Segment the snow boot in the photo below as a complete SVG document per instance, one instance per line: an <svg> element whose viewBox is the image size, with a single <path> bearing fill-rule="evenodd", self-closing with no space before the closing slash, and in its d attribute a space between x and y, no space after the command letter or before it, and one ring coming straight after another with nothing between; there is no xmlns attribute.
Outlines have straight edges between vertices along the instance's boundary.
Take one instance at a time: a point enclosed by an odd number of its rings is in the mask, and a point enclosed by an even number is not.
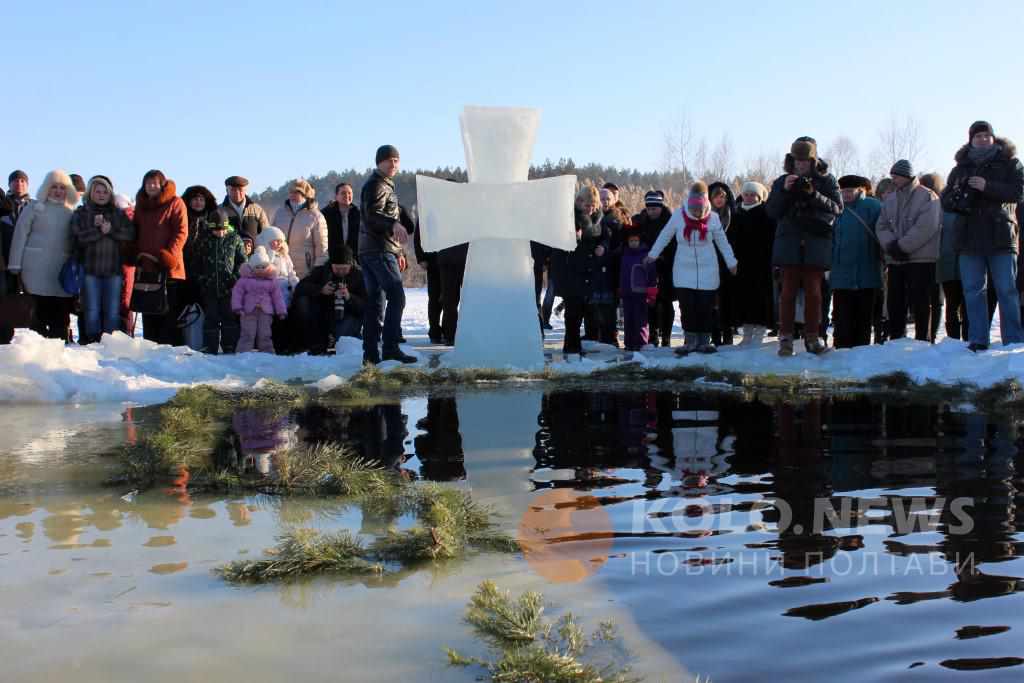
<svg viewBox="0 0 1024 683"><path fill-rule="evenodd" d="M804 342L806 351L815 355L821 355L828 352L828 348L817 335L809 335L805 337Z"/></svg>
<svg viewBox="0 0 1024 683"><path fill-rule="evenodd" d="M694 333L684 332L684 345L675 349L674 353L678 356L683 357L697 350L697 335Z"/></svg>
<svg viewBox="0 0 1024 683"><path fill-rule="evenodd" d="M711 354L717 352L717 348L711 343L711 335L707 334L699 334L696 351L703 354Z"/></svg>
<svg viewBox="0 0 1024 683"><path fill-rule="evenodd" d="M779 340L779 344L778 355L781 357L789 357L794 355L794 346L792 337L787 335L780 335Z"/></svg>

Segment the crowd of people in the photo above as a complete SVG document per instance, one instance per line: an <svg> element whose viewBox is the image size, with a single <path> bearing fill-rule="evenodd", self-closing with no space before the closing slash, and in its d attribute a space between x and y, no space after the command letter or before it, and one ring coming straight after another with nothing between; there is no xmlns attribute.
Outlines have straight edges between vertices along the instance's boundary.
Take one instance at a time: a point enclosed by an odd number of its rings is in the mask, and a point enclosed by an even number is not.
<svg viewBox="0 0 1024 683"><path fill-rule="evenodd" d="M917 176L911 160L898 160L878 186L862 175L833 176L811 137L798 137L785 157L783 172L769 187L752 180L739 184L739 198L727 182L693 182L683 205L673 209L660 189L646 192L643 211L630 216L613 183L582 186L575 201L576 249L568 252L532 243L539 325L549 331L553 313L561 308L566 326L562 353L584 355L584 339L638 351L650 346L670 347L677 306L684 334L675 354L712 353L742 333L740 345L760 345L767 336L777 336L779 356L792 356L800 336L807 353L826 353L830 323L834 348L847 348L904 337L910 316L917 340L935 341L945 303L945 335L966 341L972 352L988 349L993 315L998 305L1003 344L1022 342L1020 227L1024 193L1024 171L1012 142L996 136L990 123L974 122L945 182L935 172ZM89 344L116 330L134 335L136 313L142 315L144 338L160 343L189 346L210 354L251 351L326 354L344 337L362 339L364 363L417 361L401 349L407 244L427 275L429 340L454 345L468 244L425 253L413 214L400 204L393 181L401 163L397 148L386 144L376 151L376 167L361 189L359 206L350 183L336 185L333 200L321 211L313 186L298 178L272 219L246 194L247 179L229 176L220 204L209 189L195 184L178 196L176 183L157 169L146 173L134 200L116 193L109 176L94 175L87 181L56 169L46 176L33 200L24 171L11 172L6 195L0 192L1 301L29 299L29 307L0 306L0 341L9 342L16 324L7 311L27 311L29 327L46 337L71 341L70 315L78 312L78 343Z"/></svg>

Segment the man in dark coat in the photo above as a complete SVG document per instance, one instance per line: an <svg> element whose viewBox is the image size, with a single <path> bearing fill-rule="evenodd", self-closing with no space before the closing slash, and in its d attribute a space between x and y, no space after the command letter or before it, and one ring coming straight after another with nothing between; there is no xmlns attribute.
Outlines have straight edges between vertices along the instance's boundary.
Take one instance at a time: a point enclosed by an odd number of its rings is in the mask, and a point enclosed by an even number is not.
<svg viewBox="0 0 1024 683"><path fill-rule="evenodd" d="M1021 325L1020 296L1017 289L1017 256L1019 233L1017 205L1024 200L1024 168L1016 155L1015 145L1007 139L995 137L992 126L984 121L977 121L969 128L969 141L955 154L956 166L951 172L942 197L942 209L957 214L955 247L957 252L969 326L969 348L973 351L986 350L989 346L990 325L986 314L987 272L996 291L1000 312L1001 337L1004 344L1024 342L1024 332Z"/></svg>
<svg viewBox="0 0 1024 683"><path fill-rule="evenodd" d="M246 178L236 175L228 177L225 181L226 196L220 206L227 214L232 229L241 236L248 236L254 239L270 222L263 208L249 197L246 192L249 182Z"/></svg>
<svg viewBox="0 0 1024 683"><path fill-rule="evenodd" d="M403 352L399 346L401 335L401 322L405 304L405 295L401 274L405 267L404 246L410 235L400 222L400 209L393 178L398 172L400 161L398 149L390 145L382 145L376 152L376 168L363 187L361 193L361 221L359 237L359 261L363 271L368 303L365 308L364 331L364 363L375 365L383 360L397 360L403 363L416 363L416 358Z"/></svg>
<svg viewBox="0 0 1024 683"><path fill-rule="evenodd" d="M353 202L353 189L350 183L342 182L335 186L335 198L323 209L322 214L326 220L328 235L328 253L339 248L344 243L356 256L356 263L358 263L358 252L360 225L360 210Z"/></svg>
<svg viewBox="0 0 1024 683"><path fill-rule="evenodd" d="M676 244L674 238L662 253L662 257L656 261L658 281L658 293L656 301L648 310L649 330L649 343L654 346L659 346L670 347L671 333L675 315L673 298L672 271L675 256ZM632 218L633 225L640 230L641 240L650 249L671 217L671 210L665 203L664 193L660 190L653 190L646 193L644 199L645 209Z"/></svg>
<svg viewBox="0 0 1024 683"><path fill-rule="evenodd" d="M841 194L835 177L828 172L828 164L818 158L816 143L812 138L802 137L794 141L784 163L785 173L774 181L766 206L767 214L777 222L777 233L773 248L773 265L782 270L782 287L779 304L780 317L779 356L793 355L793 337L797 294L802 285L805 295L805 347L810 353L820 354L826 350L819 336L822 299L821 285L824 273L831 268L833 225L843 209Z"/></svg>
<svg viewBox="0 0 1024 683"><path fill-rule="evenodd" d="M365 313L366 293L362 271L356 263L352 252L347 245L341 244L330 250L328 263L314 268L296 287L288 320L294 323L293 336L301 341L302 347L299 351L305 350L314 355L322 355L330 348L332 336L335 341L341 337L360 337Z"/></svg>
<svg viewBox="0 0 1024 683"><path fill-rule="evenodd" d="M20 170L15 170L8 177L8 193L0 204L4 208L0 209L0 244L2 244L2 257L4 264L8 263L16 225L21 213L31 200L28 188L29 179L26 173ZM18 291L18 281L16 276L4 272L2 276L7 280L7 292L13 294Z"/></svg>

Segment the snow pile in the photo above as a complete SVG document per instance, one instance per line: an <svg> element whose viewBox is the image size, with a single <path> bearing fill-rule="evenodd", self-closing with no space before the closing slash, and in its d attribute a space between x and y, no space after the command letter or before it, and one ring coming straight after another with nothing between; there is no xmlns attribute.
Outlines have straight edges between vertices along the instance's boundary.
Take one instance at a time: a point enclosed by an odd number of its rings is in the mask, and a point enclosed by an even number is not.
<svg viewBox="0 0 1024 683"><path fill-rule="evenodd" d="M916 383L934 382L949 385L965 383L986 387L1008 379L1024 379L1024 344L994 346L987 352L976 354L967 350L963 342L946 338L935 344L909 339L901 339L884 344L831 351L821 357L805 353L801 342L796 342L797 355L787 358L777 356L777 343L767 342L757 347L720 347L718 353L708 355L692 354L684 358L676 358L670 349L649 349L634 355L631 361L647 367L703 366L709 371L726 371L765 375L800 375L808 378L864 381L876 376L904 372ZM558 371L588 374L610 365L607 361L617 356L611 346L585 343L586 357L570 356L569 362L556 362L551 366ZM561 360L561 353L554 356Z"/></svg>
<svg viewBox="0 0 1024 683"><path fill-rule="evenodd" d="M68 345L56 340L45 339L30 331L20 329L11 345L0 346L0 372L5 380L0 386L0 402L34 403L45 402L70 403L124 402L149 404L162 402L170 398L178 389L197 384L208 384L225 388L237 388L253 386L262 379L314 381L332 375L351 375L361 367L362 352L360 340L344 339L337 356L277 356L259 353L210 356L182 347L164 346L118 333L104 337L102 343L84 347Z"/></svg>

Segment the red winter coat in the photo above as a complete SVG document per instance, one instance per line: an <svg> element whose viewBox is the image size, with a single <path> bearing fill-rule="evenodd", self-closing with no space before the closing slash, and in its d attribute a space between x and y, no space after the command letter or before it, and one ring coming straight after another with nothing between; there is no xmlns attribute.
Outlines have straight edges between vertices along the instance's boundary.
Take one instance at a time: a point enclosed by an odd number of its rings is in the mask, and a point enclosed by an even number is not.
<svg viewBox="0 0 1024 683"><path fill-rule="evenodd" d="M161 268L167 271L169 278L185 280L183 252L188 235L188 220L186 206L181 198L177 196L175 183L171 180L167 180L161 193L156 199L152 199L142 190L138 191L134 217L137 232L136 255L148 254L158 259ZM144 257L140 264L145 269L152 268L153 263Z"/></svg>

